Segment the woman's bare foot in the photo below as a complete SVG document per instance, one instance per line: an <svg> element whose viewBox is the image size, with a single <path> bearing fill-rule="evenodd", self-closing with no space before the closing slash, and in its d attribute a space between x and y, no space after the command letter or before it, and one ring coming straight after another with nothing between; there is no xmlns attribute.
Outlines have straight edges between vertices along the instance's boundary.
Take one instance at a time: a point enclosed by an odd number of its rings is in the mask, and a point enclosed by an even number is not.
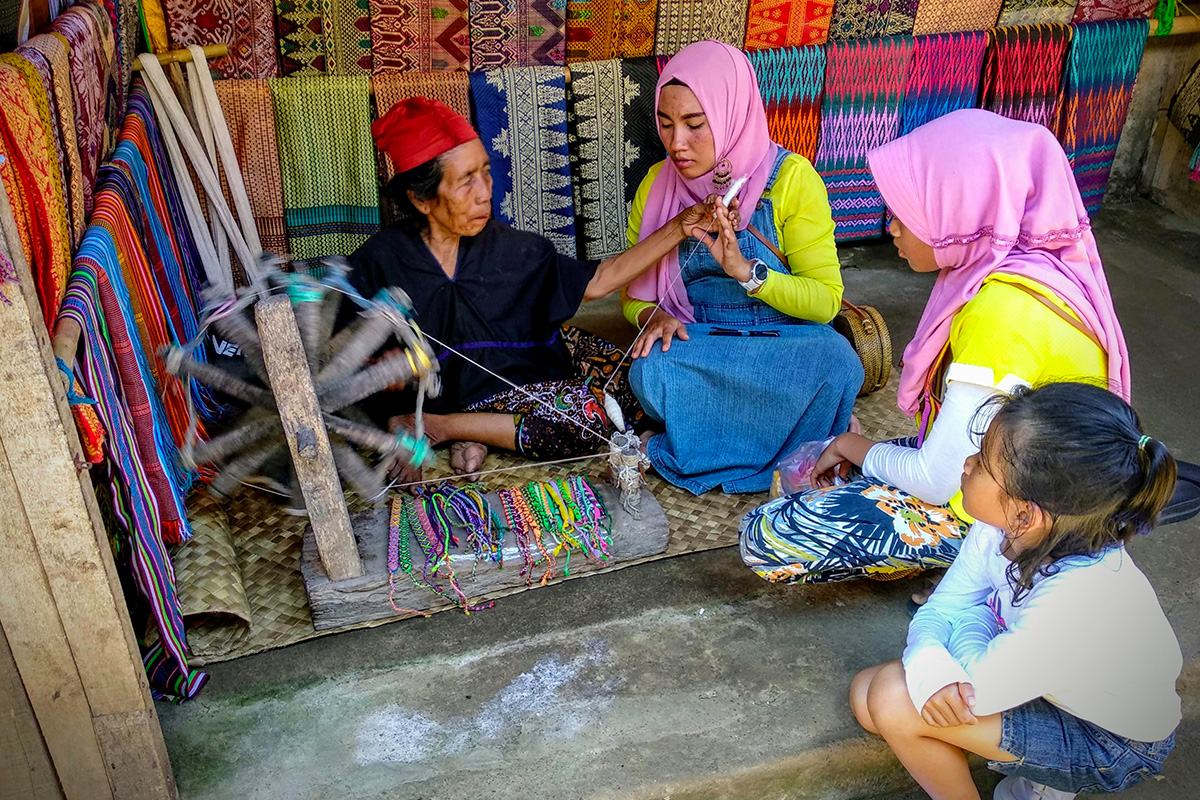
<svg viewBox="0 0 1200 800"><path fill-rule="evenodd" d="M458 475L462 475L473 479L481 468L488 453L487 446L476 442L457 441L451 444L450 451L450 468Z"/></svg>

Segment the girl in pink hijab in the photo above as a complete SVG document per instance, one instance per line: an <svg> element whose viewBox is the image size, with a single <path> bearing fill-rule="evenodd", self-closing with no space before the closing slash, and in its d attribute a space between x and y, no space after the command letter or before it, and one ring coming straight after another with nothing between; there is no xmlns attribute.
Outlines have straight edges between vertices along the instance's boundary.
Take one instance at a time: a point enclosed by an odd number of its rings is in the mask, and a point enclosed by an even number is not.
<svg viewBox="0 0 1200 800"><path fill-rule="evenodd" d="M881 574L890 576L950 565L972 520L961 507L960 477L965 459L978 452L980 435L991 421L986 400L1020 385L1037 385L1057 381L1082 381L1106 386L1127 401L1130 395L1128 354L1083 203L1065 152L1047 128L974 109L955 111L867 154L878 187L893 217L889 229L900 255L915 271L939 273L915 335L904 351L898 401L902 409L919 420L920 436L900 443L875 442L857 434L841 434L824 450L812 474L815 489L768 503L743 519L740 544L745 562L768 581L807 582ZM861 476L834 488L829 483L852 478L861 470Z"/></svg>
<svg viewBox="0 0 1200 800"><path fill-rule="evenodd" d="M728 210L717 200L715 216L685 228L688 238L629 286L622 301L628 319L640 329L629 381L647 413L666 429L647 441L647 453L654 467L669 481L698 494L719 486L727 492L765 491L777 460L803 441L823 438L846 430L862 379L861 365L849 344L827 325L839 308L843 286L833 238L833 223L824 185L808 160L771 142L756 75L744 52L719 42L705 40L682 49L664 68L656 89L656 120L668 158L650 170L634 199L628 233L630 244L644 240L687 208L733 191Z"/></svg>

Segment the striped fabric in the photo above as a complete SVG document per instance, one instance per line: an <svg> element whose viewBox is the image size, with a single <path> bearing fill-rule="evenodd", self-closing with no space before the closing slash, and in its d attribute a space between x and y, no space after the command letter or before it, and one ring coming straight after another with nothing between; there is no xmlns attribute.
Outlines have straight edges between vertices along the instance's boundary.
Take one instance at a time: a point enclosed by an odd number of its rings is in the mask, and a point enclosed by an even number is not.
<svg viewBox="0 0 1200 800"><path fill-rule="evenodd" d="M981 80L980 107L993 111L1009 118L1038 123L1055 130L1062 83L1063 66L1073 29L1070 25L1047 24L1043 25L998 28L988 31L989 43L985 56Z"/></svg>
<svg viewBox="0 0 1200 800"><path fill-rule="evenodd" d="M981 31L916 36L912 60L908 73L902 114L901 133L905 134L932 120L956 110L975 106L977 100L981 65L987 43L987 34Z"/></svg>
<svg viewBox="0 0 1200 800"><path fill-rule="evenodd" d="M1094 215L1100 210L1119 139L1129 107L1149 28L1149 21L1138 19L1076 25L1067 65L1064 109L1061 116L1062 128L1058 134L1072 163L1078 186L1089 215Z"/></svg>
<svg viewBox="0 0 1200 800"><path fill-rule="evenodd" d="M750 50L822 44L827 40L834 4L834 0L751 0L748 12L745 49Z"/></svg>
<svg viewBox="0 0 1200 800"><path fill-rule="evenodd" d="M303 262L335 255L349 255L379 228L378 184L371 131L370 78L332 76L276 79L270 82L276 120L288 244L293 258Z"/></svg>
<svg viewBox="0 0 1200 800"><path fill-rule="evenodd" d="M1070 24L1075 12L1076 0L1005 0L997 25L1002 27L1051 23Z"/></svg>
<svg viewBox="0 0 1200 800"><path fill-rule="evenodd" d="M884 230L884 205L872 178L866 160L867 151L896 137L899 132L906 80L914 46L913 36L831 43L826 47L827 63L821 113L820 141L815 166L826 182L835 226L835 239L842 241L881 236Z"/></svg>
<svg viewBox="0 0 1200 800"><path fill-rule="evenodd" d="M789 150L800 154L811 161L815 161L821 124L820 115L826 68L825 50L821 46L751 51L749 57L758 77L759 86L764 102L771 139Z"/></svg>

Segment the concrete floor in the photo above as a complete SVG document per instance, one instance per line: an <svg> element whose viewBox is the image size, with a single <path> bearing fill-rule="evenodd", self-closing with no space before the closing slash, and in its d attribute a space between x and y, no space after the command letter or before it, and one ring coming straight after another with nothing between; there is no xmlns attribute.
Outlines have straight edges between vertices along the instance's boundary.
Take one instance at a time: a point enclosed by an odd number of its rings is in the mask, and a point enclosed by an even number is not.
<svg viewBox="0 0 1200 800"><path fill-rule="evenodd" d="M734 548L659 562L507 598L490 611L469 616L453 613L335 636L211 667L212 680L197 701L159 709L182 798L354 799L539 798L843 799L922 796L883 746L857 729L844 700L846 688L856 670L900 655L907 623L902 603L912 584L855 583L810 587L772 587L744 569ZM1132 354L1136 404L1149 431L1170 444L1180 457L1200 461L1200 431L1194 423L1200 377L1200 228L1141 203L1106 209L1096 232ZM1134 556L1156 586L1188 661L1181 684L1186 718L1164 780L1126 793L1130 800L1200 799L1200 584L1195 567L1200 551L1200 522L1165 528L1132 546ZM901 267L888 244L843 249L849 298L881 308L898 343L909 339L932 282ZM589 328L619 332L609 303L587 312ZM980 784L988 792L995 778L980 770Z"/></svg>

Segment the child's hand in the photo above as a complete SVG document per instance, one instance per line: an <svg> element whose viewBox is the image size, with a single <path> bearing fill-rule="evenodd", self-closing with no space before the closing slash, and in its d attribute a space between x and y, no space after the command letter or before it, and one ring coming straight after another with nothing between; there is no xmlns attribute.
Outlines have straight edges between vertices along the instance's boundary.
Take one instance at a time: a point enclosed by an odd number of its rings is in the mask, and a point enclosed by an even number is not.
<svg viewBox="0 0 1200 800"><path fill-rule="evenodd" d="M923 719L929 726L942 728L976 724L976 718L972 710L975 698L973 686L966 682L951 684L941 689L928 700L921 713Z"/></svg>

